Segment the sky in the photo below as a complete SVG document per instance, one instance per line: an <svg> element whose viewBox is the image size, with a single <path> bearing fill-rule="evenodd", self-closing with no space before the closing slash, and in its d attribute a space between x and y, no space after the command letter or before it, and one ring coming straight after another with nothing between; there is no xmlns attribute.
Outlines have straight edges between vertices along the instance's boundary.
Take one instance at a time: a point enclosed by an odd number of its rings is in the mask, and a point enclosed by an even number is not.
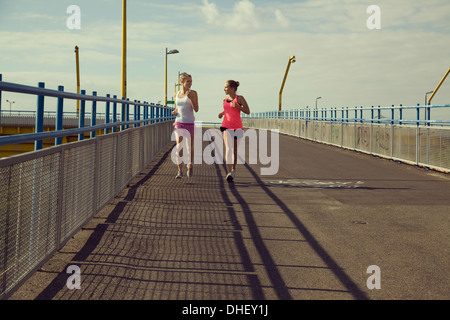
<svg viewBox="0 0 450 320"><path fill-rule="evenodd" d="M222 110L223 88L226 80L232 79L240 82L238 94L245 96L252 113L278 110L279 92L289 59L293 55L297 61L291 65L283 91L282 110L299 109L315 106L317 96L318 108L331 107L379 106L386 107L393 105L413 106L425 103L425 93L434 90L450 66L450 0L308 0L292 1L258 0L154 0L127 0L127 93L129 99L156 103L164 101L165 49L176 49L181 53L168 56L168 95L170 100L173 95L179 72L188 72L193 78L192 89L198 91L200 111L195 115L197 120L219 122L217 115ZM100 96L121 95L122 0L0 0L0 71L3 81L35 86L40 82L45 82L46 88L56 89L60 84L69 92L76 92L75 45L80 47L81 88L89 94L96 90ZM36 97L2 92L2 110L11 108L6 100L15 101L12 109L31 110L36 109ZM443 84L433 99L432 105L450 104L450 76ZM79 7L79 29L67 27L74 26L73 11L66 12L72 4ZM45 110L55 110L56 99L48 98ZM438 117L450 120L449 110L440 109ZM66 102L64 111L76 111L75 102ZM367 9L374 5L379 8L379 15ZM368 27L378 24L380 29Z"/></svg>

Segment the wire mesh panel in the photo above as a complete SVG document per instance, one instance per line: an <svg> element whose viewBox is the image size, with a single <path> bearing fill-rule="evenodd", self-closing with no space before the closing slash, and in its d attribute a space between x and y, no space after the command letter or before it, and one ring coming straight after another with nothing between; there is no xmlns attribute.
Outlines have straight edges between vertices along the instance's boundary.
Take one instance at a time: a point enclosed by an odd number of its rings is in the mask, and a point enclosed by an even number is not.
<svg viewBox="0 0 450 320"><path fill-rule="evenodd" d="M355 137L355 149L366 152L370 152L370 125L365 124L361 123L357 123L359 124L356 124Z"/></svg>
<svg viewBox="0 0 450 320"><path fill-rule="evenodd" d="M130 160L131 156L130 144L129 132L125 131L123 135L118 135L117 147L118 149L116 157L117 157L116 182L116 190L120 190L124 188L131 177L131 169Z"/></svg>
<svg viewBox="0 0 450 320"><path fill-rule="evenodd" d="M342 146L342 124L340 123L331 123L331 129L330 127L331 133L330 131L331 136L330 139L330 143L334 144L335 145Z"/></svg>
<svg viewBox="0 0 450 320"><path fill-rule="evenodd" d="M99 210L123 189L127 186L128 182L146 166L170 140L170 134L172 126L171 122L164 122L146 127L141 127L91 139L64 145L0 160L0 298L8 294L26 277L57 250Z"/></svg>
<svg viewBox="0 0 450 320"><path fill-rule="evenodd" d="M63 203L62 208L63 214L61 224L61 238L65 239L78 229L78 227L90 217L94 209L94 187L95 167L96 147L94 143L87 143L80 147L67 149L64 153L63 183Z"/></svg>
<svg viewBox="0 0 450 320"><path fill-rule="evenodd" d="M113 138L108 137L104 139L102 136L97 143L97 157L100 159L97 172L97 183L98 187L97 198L97 210L99 210L111 200L115 196L117 192L115 188L116 166L117 139L117 135Z"/></svg>
<svg viewBox="0 0 450 320"><path fill-rule="evenodd" d="M58 170L53 169L59 167L59 153L29 160L0 168L0 294L8 290L33 269L42 261L42 257L46 257L56 249L57 229L56 223L57 219L59 176Z"/></svg>
<svg viewBox="0 0 450 320"><path fill-rule="evenodd" d="M422 164L427 165L441 169L450 170L450 130L442 128L437 128L421 127L419 133L420 148L419 161Z"/></svg>
<svg viewBox="0 0 450 320"><path fill-rule="evenodd" d="M353 123L343 123L342 126L342 147L352 149L356 148L355 147L355 128Z"/></svg>
<svg viewBox="0 0 450 320"><path fill-rule="evenodd" d="M295 135L301 138L337 145L342 147L367 153L430 167L447 172L450 170L450 127L438 127L401 125L386 123L382 124L374 123L351 122L333 123L333 122L287 119L243 119L243 125L254 128L283 129L279 132Z"/></svg>
<svg viewBox="0 0 450 320"><path fill-rule="evenodd" d="M391 157L392 152L391 125L383 124L372 124L372 133L371 137L372 143L372 153L375 154L387 157Z"/></svg>
<svg viewBox="0 0 450 320"><path fill-rule="evenodd" d="M416 127L406 126L393 125L393 157L411 162L416 162L416 135L417 129Z"/></svg>
<svg viewBox="0 0 450 320"><path fill-rule="evenodd" d="M326 143L331 143L331 123L326 122L322 122L320 125L321 129L320 141Z"/></svg>

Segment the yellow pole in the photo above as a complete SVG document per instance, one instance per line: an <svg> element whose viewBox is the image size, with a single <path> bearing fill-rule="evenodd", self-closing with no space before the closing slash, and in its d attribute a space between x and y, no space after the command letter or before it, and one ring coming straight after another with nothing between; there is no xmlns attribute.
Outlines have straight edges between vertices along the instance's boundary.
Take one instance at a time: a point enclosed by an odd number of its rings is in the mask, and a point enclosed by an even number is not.
<svg viewBox="0 0 450 320"><path fill-rule="evenodd" d="M123 0L122 17L122 75L121 92L122 98L126 99L127 95L126 90L126 46L127 41L126 36L127 36L126 23L126 0Z"/></svg>
<svg viewBox="0 0 450 320"><path fill-rule="evenodd" d="M431 102L431 101L436 93L439 89L442 84L443 83L450 72L450 68L449 68L444 76L436 88L433 93L430 97L428 101L428 106Z"/></svg>
<svg viewBox="0 0 450 320"><path fill-rule="evenodd" d="M164 102L165 100L164 106L167 106L167 52L168 54L167 49L166 47L165 62L165 98Z"/></svg>
<svg viewBox="0 0 450 320"><path fill-rule="evenodd" d="M289 59L289 61L287 67L282 84L281 89L280 87L279 98L279 110L281 113L282 103L282 92L284 88L284 87L287 77L290 67L291 63L293 63L297 60L295 60L295 56L291 56Z"/></svg>
<svg viewBox="0 0 450 320"><path fill-rule="evenodd" d="M80 80L79 63L79 47L77 46L75 46L76 64L77 85L77 94L80 94ZM80 100L77 100L77 118L79 114L80 103Z"/></svg>

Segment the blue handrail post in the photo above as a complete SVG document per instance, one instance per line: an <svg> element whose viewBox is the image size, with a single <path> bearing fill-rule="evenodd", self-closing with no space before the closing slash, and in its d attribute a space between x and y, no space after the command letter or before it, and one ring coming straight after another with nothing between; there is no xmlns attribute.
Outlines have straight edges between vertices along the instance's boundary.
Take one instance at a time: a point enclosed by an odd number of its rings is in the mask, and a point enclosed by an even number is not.
<svg viewBox="0 0 450 320"><path fill-rule="evenodd" d="M394 117L395 119L394 112L394 105L392 105L391 110L391 124L394 124Z"/></svg>
<svg viewBox="0 0 450 320"><path fill-rule="evenodd" d="M138 101L139 105L137 107L137 118L139 122L141 119L141 104L140 106L141 101L139 99ZM138 123L138 127L142 126L141 125L141 123Z"/></svg>
<svg viewBox="0 0 450 320"><path fill-rule="evenodd" d="M126 118L126 111L125 98L122 98L123 101L121 111L121 122L125 122ZM125 129L125 125L121 125L121 131L124 131Z"/></svg>
<svg viewBox="0 0 450 320"><path fill-rule="evenodd" d="M381 123L381 113L380 104L378 107L378 111L377 109L378 113L378 123Z"/></svg>
<svg viewBox="0 0 450 320"><path fill-rule="evenodd" d="M420 105L418 102L417 106L416 111L417 126L419 126L420 122L419 123L420 119Z"/></svg>
<svg viewBox="0 0 450 320"><path fill-rule="evenodd" d="M95 126L96 124L96 113L97 108L96 107L97 101L93 100L92 103L92 108L91 119L90 126ZM90 134L90 138L94 138L96 134L95 128ZM93 96L97 96L97 92L95 90L93 93Z"/></svg>
<svg viewBox="0 0 450 320"><path fill-rule="evenodd" d="M105 107L105 124L109 124L110 122L110 103L111 102L107 101ZM105 128L104 133L104 134L108 134L109 132L109 128ZM106 97L109 98L110 98L110 94L107 94Z"/></svg>
<svg viewBox="0 0 450 320"><path fill-rule="evenodd" d="M44 112L44 96L42 95L38 95L37 100L37 110L35 124L35 131L36 133L43 132ZM43 140L36 140L35 142L35 146L34 151L42 149L43 145ZM41 82L40 81L38 85L39 87L40 88L45 88L45 83Z"/></svg>
<svg viewBox="0 0 450 320"><path fill-rule="evenodd" d="M148 103L146 100L144 108L144 119L146 120L148 120ZM148 125L148 121L147 121L143 124L145 125Z"/></svg>
<svg viewBox="0 0 450 320"><path fill-rule="evenodd" d="M360 109L360 122L363 123L363 106L361 106Z"/></svg>
<svg viewBox="0 0 450 320"><path fill-rule="evenodd" d="M428 104L427 111L427 119L428 123L427 121L427 126L430 126L431 114L431 108L428 106L431 104Z"/></svg>
<svg viewBox="0 0 450 320"><path fill-rule="evenodd" d="M141 109L140 100L138 100L139 105L137 105L137 119L138 121L142 118L140 117L141 115ZM142 125L139 123L136 125L139 127Z"/></svg>
<svg viewBox="0 0 450 320"><path fill-rule="evenodd" d="M80 102L79 119L79 126L77 127L81 128L85 127L85 102L86 102L83 98ZM79 141L84 140L84 133L80 133L78 136L78 139ZM85 95L86 91L85 90L81 90L80 93L81 95Z"/></svg>
<svg viewBox="0 0 450 320"><path fill-rule="evenodd" d="M371 123L374 123L374 107L372 104L371 109Z"/></svg>
<svg viewBox="0 0 450 320"><path fill-rule="evenodd" d="M2 98L2 92L0 89L0 131L1 129L1 110L2 108L1 106L2 102L1 104ZM2 74L0 74L0 83L2 80Z"/></svg>
<svg viewBox="0 0 450 320"><path fill-rule="evenodd" d="M130 120L130 107L129 103L128 103L126 105L126 121L129 122ZM126 126L127 130L130 127L128 123ZM128 102L129 102L130 101L128 97L126 100Z"/></svg>
<svg viewBox="0 0 450 320"><path fill-rule="evenodd" d="M149 123L153 124L154 123L155 113L155 107L154 103L151 103L150 114L151 122Z"/></svg>
<svg viewBox="0 0 450 320"><path fill-rule="evenodd" d="M137 121L138 119L138 114L136 113L138 113L137 109L138 111L138 107L135 103L134 105L134 116L133 114L134 121ZM134 123L133 126L134 128L138 127L137 123ZM134 100L134 102L137 103L137 100Z"/></svg>
<svg viewBox="0 0 450 320"><path fill-rule="evenodd" d="M160 106L158 103L156 111L156 123L160 122L159 121L160 111Z"/></svg>
<svg viewBox="0 0 450 320"><path fill-rule="evenodd" d="M400 104L399 113L399 123L401 126L402 122L403 116L403 111L402 104Z"/></svg>
<svg viewBox="0 0 450 320"><path fill-rule="evenodd" d="M113 123L116 123L117 121L117 102L113 102ZM117 132L117 127L113 127L112 130L113 132ZM116 99L117 99L117 95L114 95L113 98Z"/></svg>
<svg viewBox="0 0 450 320"><path fill-rule="evenodd" d="M55 126L55 130L58 131L62 130L63 128L63 103L64 99L62 98L58 98L57 109L56 121ZM55 145L61 145L62 143L62 138L60 137L56 138L55 139ZM64 87L63 86L59 86L58 89L58 91L62 92L64 91Z"/></svg>

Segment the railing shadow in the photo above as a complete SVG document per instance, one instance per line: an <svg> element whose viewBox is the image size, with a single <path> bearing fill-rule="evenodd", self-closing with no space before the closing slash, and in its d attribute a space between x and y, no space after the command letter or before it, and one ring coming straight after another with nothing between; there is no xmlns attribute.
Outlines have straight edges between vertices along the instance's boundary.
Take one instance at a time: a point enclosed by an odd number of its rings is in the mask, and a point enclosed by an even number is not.
<svg viewBox="0 0 450 320"><path fill-rule="evenodd" d="M368 300L367 296L353 281L319 243L306 227L288 207L284 202L279 199L261 179L256 173L248 164L244 164L246 169L248 170L260 187L284 213L295 226L316 253L324 262L340 281L342 284L355 299L362 300ZM242 201L243 208L248 206L233 184L230 184L230 189L235 197ZM247 211L251 214L246 214L247 223L254 226L254 222L250 211ZM257 240L258 237L254 227L250 227L252 228Z"/></svg>

